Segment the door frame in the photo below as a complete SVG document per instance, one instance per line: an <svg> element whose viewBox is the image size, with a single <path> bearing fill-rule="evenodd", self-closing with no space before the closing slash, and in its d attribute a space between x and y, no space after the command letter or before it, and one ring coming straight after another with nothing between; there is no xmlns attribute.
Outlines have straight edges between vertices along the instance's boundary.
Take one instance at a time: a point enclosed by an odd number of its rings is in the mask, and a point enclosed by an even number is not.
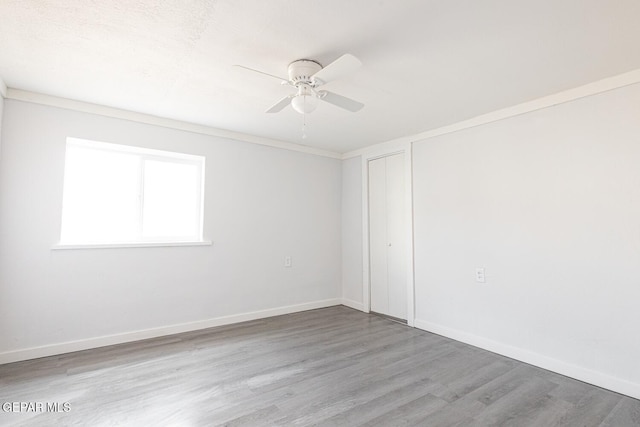
<svg viewBox="0 0 640 427"><path fill-rule="evenodd" d="M363 311L369 313L371 309L370 272L369 219L369 161L397 154L404 154L404 162L405 188L404 195L406 246L405 250L406 256L405 262L407 294L407 325L413 327L415 319L414 255L413 242L413 214L412 191L412 145L409 141L395 145L368 151L361 156L362 184L362 230L363 294Z"/></svg>

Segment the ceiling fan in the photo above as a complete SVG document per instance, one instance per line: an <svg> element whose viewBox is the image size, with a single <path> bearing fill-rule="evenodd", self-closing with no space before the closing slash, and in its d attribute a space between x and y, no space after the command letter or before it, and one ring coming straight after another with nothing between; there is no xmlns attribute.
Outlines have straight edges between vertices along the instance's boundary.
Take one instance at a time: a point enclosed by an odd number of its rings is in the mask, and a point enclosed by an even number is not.
<svg viewBox="0 0 640 427"><path fill-rule="evenodd" d="M281 84L290 86L296 89L296 93L284 97L266 111L268 113L278 113L290 104L294 110L302 114L308 114L316 109L320 100L352 112L356 112L363 108L364 104L354 100L320 88L327 83L353 72L362 65L359 59L350 54L345 54L340 57L325 67L315 60L301 59L294 61L288 65L288 79L283 78L244 66L236 65L238 67L263 74L281 80Z"/></svg>

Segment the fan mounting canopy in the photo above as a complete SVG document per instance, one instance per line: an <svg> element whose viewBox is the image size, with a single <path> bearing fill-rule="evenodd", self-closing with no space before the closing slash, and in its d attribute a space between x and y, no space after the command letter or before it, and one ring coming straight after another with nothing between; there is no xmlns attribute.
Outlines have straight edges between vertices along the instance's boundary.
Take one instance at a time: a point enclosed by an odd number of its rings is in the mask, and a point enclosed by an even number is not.
<svg viewBox="0 0 640 427"><path fill-rule="evenodd" d="M313 78L314 74L315 74L322 69L322 65L316 61L305 59L300 59L289 64L288 69L288 74L290 82L294 84L301 83L307 84L311 86L316 86L316 83Z"/></svg>

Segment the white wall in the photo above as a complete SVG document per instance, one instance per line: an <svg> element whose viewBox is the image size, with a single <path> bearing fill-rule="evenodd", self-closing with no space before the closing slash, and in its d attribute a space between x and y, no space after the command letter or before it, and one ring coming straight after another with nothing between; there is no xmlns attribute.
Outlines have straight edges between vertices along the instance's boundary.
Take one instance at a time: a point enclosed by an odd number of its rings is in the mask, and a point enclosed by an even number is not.
<svg viewBox="0 0 640 427"><path fill-rule="evenodd" d="M343 304L361 310L363 309L363 288L362 233L362 158L358 156L343 161L342 168L342 288Z"/></svg>
<svg viewBox="0 0 640 427"><path fill-rule="evenodd" d="M414 197L416 325L640 398L640 330L640 265L640 84L636 84L508 119L414 143ZM486 284L475 283L475 267L486 268Z"/></svg>
<svg viewBox="0 0 640 427"><path fill-rule="evenodd" d="M4 98L1 93L0 96L0 160L2 156L2 128L3 118L4 102L5 102ZM0 79L0 84L2 84L2 82Z"/></svg>
<svg viewBox="0 0 640 427"><path fill-rule="evenodd" d="M8 360L34 354L19 351L32 348L194 322L201 327L211 319L259 311L261 315L339 303L341 294L341 161L333 159L148 125L6 99L0 177L0 354ZM206 156L205 237L214 241L214 246L153 248L50 250L59 239L65 140L68 136L196 154ZM293 268L283 268L285 255L292 256ZM67 350L74 346L54 347L50 351ZM145 334L123 336L133 339Z"/></svg>

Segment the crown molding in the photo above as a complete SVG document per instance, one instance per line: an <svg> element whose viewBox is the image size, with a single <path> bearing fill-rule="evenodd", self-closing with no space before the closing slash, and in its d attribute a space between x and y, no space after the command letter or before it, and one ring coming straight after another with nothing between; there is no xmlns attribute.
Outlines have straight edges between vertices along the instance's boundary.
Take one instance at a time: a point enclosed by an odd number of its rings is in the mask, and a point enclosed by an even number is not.
<svg viewBox="0 0 640 427"><path fill-rule="evenodd" d="M468 119L460 122L415 134L395 139L344 153L340 153L262 137L171 119L110 107L17 89L7 87L0 77L0 93L4 98L34 103L121 119L234 140L262 145L331 158L344 160L362 155L374 150L389 150L407 143L411 143L486 124L594 95L626 86L640 83L640 68L629 72L603 79L584 85Z"/></svg>
<svg viewBox="0 0 640 427"><path fill-rule="evenodd" d="M403 144L416 142L493 122L539 110L623 87L640 83L640 68L632 71L596 81L591 83L567 90L485 114L466 120L420 133L399 138L348 152L342 155L342 160L362 155L374 150L392 149Z"/></svg>
<svg viewBox="0 0 640 427"><path fill-rule="evenodd" d="M246 134L183 121L166 118L95 104L12 88L7 88L5 97L9 99L33 103L93 114L147 124L223 138L256 144L337 159L343 158L340 153L314 148L293 143Z"/></svg>

